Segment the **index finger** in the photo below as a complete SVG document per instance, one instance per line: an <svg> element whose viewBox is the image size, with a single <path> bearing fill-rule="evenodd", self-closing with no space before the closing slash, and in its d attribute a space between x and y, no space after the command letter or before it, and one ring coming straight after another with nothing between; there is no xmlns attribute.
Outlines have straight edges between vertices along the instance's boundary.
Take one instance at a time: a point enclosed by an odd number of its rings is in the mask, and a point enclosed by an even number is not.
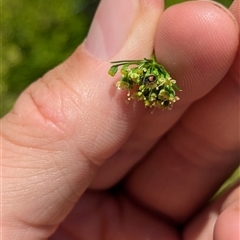
<svg viewBox="0 0 240 240"><path fill-rule="evenodd" d="M220 83L208 94L190 106L190 107L177 124L156 144L154 149L142 163L134 169L127 182L127 188L131 195L140 202L178 222L184 223L196 213L212 196L223 183L229 177L239 164L239 73L239 69L235 68L239 60L239 55L237 55L228 73L224 76ZM238 45L238 30L236 22L231 16L231 13L224 9L222 10L223 18L220 23L226 23L227 19L231 20L232 29L235 33L235 53L236 53ZM219 58L215 60L220 66L220 61L226 60ZM228 59L231 65L235 55L233 54L231 59ZM217 11L220 11L220 5Z"/></svg>
<svg viewBox="0 0 240 240"><path fill-rule="evenodd" d="M174 79L176 79L183 91L178 94L181 100L176 103L171 111L156 111L152 114L148 111L141 115L139 122L134 131L122 148L105 163L100 169L96 178L91 185L95 189L107 188L113 185L120 180L144 157L164 134L177 122L184 112L193 102L207 94L212 89L220 82L229 69L235 56L238 44L238 30L236 23L228 13L226 9L213 2L203 1L192 1L173 6L165 11L160 17L155 38L155 50L157 58L170 72Z"/></svg>

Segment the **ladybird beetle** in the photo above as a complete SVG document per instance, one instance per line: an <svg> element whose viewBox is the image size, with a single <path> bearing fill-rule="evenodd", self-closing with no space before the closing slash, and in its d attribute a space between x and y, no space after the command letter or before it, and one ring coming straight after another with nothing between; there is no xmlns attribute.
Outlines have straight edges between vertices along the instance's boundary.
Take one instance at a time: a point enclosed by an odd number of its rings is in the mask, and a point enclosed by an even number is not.
<svg viewBox="0 0 240 240"><path fill-rule="evenodd" d="M146 76L143 80L143 84L149 84L154 83L157 79L155 75L150 75Z"/></svg>

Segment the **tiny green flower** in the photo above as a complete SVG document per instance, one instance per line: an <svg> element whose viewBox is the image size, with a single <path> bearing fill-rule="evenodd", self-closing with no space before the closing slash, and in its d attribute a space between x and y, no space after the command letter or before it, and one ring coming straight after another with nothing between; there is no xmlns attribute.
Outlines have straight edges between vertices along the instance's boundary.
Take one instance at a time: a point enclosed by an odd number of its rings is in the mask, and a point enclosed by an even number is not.
<svg viewBox="0 0 240 240"><path fill-rule="evenodd" d="M120 80L116 83L116 86L119 90L124 89L128 90L127 95L128 100L136 99L139 101L143 101L145 107L154 107L164 109L171 109L174 103L180 99L176 96L175 91L181 91L177 84L176 85L176 80L172 79L170 75L163 66L157 63L154 53L151 59L135 60L115 61L111 67L108 72L110 76L115 76L117 72L119 67L121 66L121 71L122 76Z"/></svg>
<svg viewBox="0 0 240 240"><path fill-rule="evenodd" d="M116 72L117 74L118 68L119 67L113 66L109 69L109 72L108 70L109 75L114 76L115 76Z"/></svg>

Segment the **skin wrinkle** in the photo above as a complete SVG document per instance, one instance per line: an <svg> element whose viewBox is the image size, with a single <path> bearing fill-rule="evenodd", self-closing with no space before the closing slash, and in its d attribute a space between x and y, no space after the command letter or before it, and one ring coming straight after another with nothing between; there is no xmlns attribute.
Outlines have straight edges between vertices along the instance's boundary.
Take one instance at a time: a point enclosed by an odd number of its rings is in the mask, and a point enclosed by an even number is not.
<svg viewBox="0 0 240 240"><path fill-rule="evenodd" d="M66 61L66 63L64 66L63 70L60 69L59 71L61 75L64 74L69 77L66 77L67 81L63 78L62 77L62 81L74 94L69 94L73 100L73 101L70 102L74 104L73 105L77 110L74 112L81 112L81 108L84 106L88 107L88 102L92 101L91 100L91 99L95 99L95 95L94 92L96 92L94 88L96 86L89 86L89 84L86 85L83 81L79 81L79 73L77 72L73 72L72 70L73 66L72 68L73 61L80 61L81 57L79 56L81 51L80 48L74 52L76 52L76 53L73 58L73 59ZM88 121L89 117L86 113L85 118L81 117L81 121L84 121L85 124L82 125L87 126L88 126ZM97 68L101 68L103 64L104 63L95 63L98 65ZM68 116L72 116L72 112L69 112ZM83 70L80 67L79 71ZM71 81L68 81L70 77ZM100 104L97 101L96 104ZM78 117L82 116L80 115L78 114ZM78 125L76 121L76 126ZM74 85L71 83L75 83ZM72 97L75 96L74 98Z"/></svg>
<svg viewBox="0 0 240 240"><path fill-rule="evenodd" d="M193 145L191 146L199 146L196 148L187 145L181 146L181 140L180 142L175 140L175 143L171 146L175 149L182 152L182 154L189 155L189 153L193 152L193 154L202 154L201 155L197 157L202 159L206 156L208 156L206 160L204 161L194 162L203 166L202 164L217 167L213 164L216 164L215 160L216 158L219 163L222 162L218 159L226 159L224 158L232 159L236 159L238 150L236 148L224 149L210 141L209 137L207 138L200 135L194 132L193 129L189 128L182 120L176 128L178 131L177 135L181 135L181 132L184 133L184 139L189 138L193 140L189 141L187 141ZM234 170L237 165L236 161L232 161L233 169ZM190 156L187 157L191 160L191 161L196 158ZM218 164L218 166L221 169L226 167L222 166ZM187 148L185 147L189 148L187 150L181 151L181 150ZM174 140L174 137L169 138ZM203 149L201 149L201 146L203 146ZM203 151L205 155L202 155ZM180 128L181 126L180 131L179 130L179 126ZM194 142L191 141L194 140Z"/></svg>
<svg viewBox="0 0 240 240"><path fill-rule="evenodd" d="M6 169L6 167L10 168L12 170L13 168L13 172L12 174L8 174L8 176L3 174L4 179L22 179L36 177L38 176L38 174L40 175L46 170L39 167L40 168L30 168L24 167L20 166L22 167L10 166L10 167L5 165L5 167L3 164L2 168L3 167L3 171L5 171L7 170L4 170L4 168ZM20 169L24 169L25 171L25 175L23 176L17 176L13 173L16 173L14 172ZM10 187L8 184L8 190L10 193ZM36 173L36 170L40 171L39 173ZM29 173L26 173L27 169ZM8 172L10 171L8 168Z"/></svg>
<svg viewBox="0 0 240 240"><path fill-rule="evenodd" d="M94 106L89 106L89 108L93 108L96 114L94 115L99 116L99 120L94 119L95 125L94 124L95 127L97 123L97 128L100 129L102 128L102 132L111 124L106 124L106 121L102 122L102 116L105 115L111 116L111 119L107 119L111 122L110 123L115 121L116 118L119 123L120 119L123 124L113 125L115 127L109 130L115 134L116 132L118 133L118 137L119 139L119 134L123 133L127 130L124 128L128 126L125 124L126 118L132 117L130 116L135 114L135 108L134 111L129 112L130 106L125 104L126 103L122 104L123 108L127 111L129 115L122 114L122 111L115 111L114 112L112 108L105 108L103 109L101 101L96 101L96 97L97 96L93 95L94 101L91 101L95 103ZM100 133L96 132L94 137L90 144L94 144L93 148L94 150L94 146L99 145L99 147L103 147L101 146L105 144L105 142L109 140L107 136L105 136L103 140L102 136L103 134L98 135ZM105 74L101 76L97 84L94 84L94 88L99 89L98 88L99 84L100 84L102 88L106 88L106 84L102 85L103 80L105 81L106 76L105 78ZM88 124L85 128L91 130L91 134L93 135L94 129ZM90 122L92 122L92 117L91 119L89 115L88 117ZM106 158L105 154L102 154L104 160ZM95 159L96 157L92 156L98 163L98 159ZM100 100L101 99L106 96L100 96ZM115 101L111 97L110 101ZM95 139L99 139L98 143ZM97 91L94 89L93 92ZM102 65L103 64L99 65L101 67ZM82 50L81 48L78 50ZM74 62L73 58L70 62L73 60ZM105 70L106 66L104 66ZM99 112L99 114L96 113Z"/></svg>
<svg viewBox="0 0 240 240"><path fill-rule="evenodd" d="M69 172L65 173L65 166L60 166L59 162L57 161L55 161L55 166L57 167L53 169L57 169L58 171L59 180L64 179L64 180L60 181L64 183L64 185L67 185L69 190L71 191L71 198L75 199L74 200L70 200L70 198L68 198L64 197L64 194L63 194L58 190L60 196L66 200L71 202L72 203L76 203L77 200L80 196L82 194L76 191L76 188L73 187L69 180Z"/></svg>
<svg viewBox="0 0 240 240"><path fill-rule="evenodd" d="M77 98L78 100L80 96L79 95L71 86L71 84L67 84L66 80L65 82L63 77L56 76L55 80L56 80L60 82L65 86L66 86L66 89L68 89L74 94L69 94L67 95L72 97L70 98L72 99L68 98L68 101L70 101L70 105L62 95L60 98L62 103L65 103L66 107L65 108L65 112L63 106L61 108L60 112L64 113L65 114L65 118L69 118L71 115L71 117L77 114L73 114L73 111L70 111L70 107L74 106L77 110L79 107L79 106L77 102ZM44 77L43 79L43 82L45 82L47 87L51 90L51 87L49 85L49 81L44 81ZM65 128L63 129L66 129L66 125Z"/></svg>
<svg viewBox="0 0 240 240"><path fill-rule="evenodd" d="M72 135L75 134L75 127L69 128L69 125L66 125L65 122L69 122L69 116L65 116L61 115L62 112L66 113L65 112L66 107L61 104L66 103L66 99L63 99L60 95L56 98L62 101L58 101L56 102L60 102L61 107L60 108L58 107L59 111L57 112L56 116L48 116L48 114L41 109L41 105L42 104L37 101L33 101L37 107L41 112L41 114L46 120L44 121L48 121L49 118L52 123L53 121L54 125L56 125L58 129L60 129L63 134L59 140L57 141L60 141L72 138ZM97 162L99 165L100 163L99 162L94 160L87 154L81 149L80 149L78 145L78 154L79 154L89 161L91 161L95 166ZM49 76L45 75L42 81L40 81L44 83L48 90L51 90L53 87L48 84L50 84L48 80ZM77 124L72 124L78 120L75 116L78 111L76 109L74 115L72 110L71 113L71 123L73 126L77 126ZM56 73L53 79L60 81L66 86L68 86L68 85L64 79L65 78L60 77L56 77ZM85 129L89 128L88 127L87 120L88 116L83 117L85 118L81 118L82 128L85 122ZM33 99L35 98L38 99L38 93L37 95L33 92L35 91L30 91ZM72 109L73 105L78 106L80 104L73 101L71 101L71 107ZM72 98L72 94L70 94L67 90L68 94L66 94ZM74 90L73 95L78 93L79 92L75 91ZM56 90L51 94L55 95ZM56 72L61 72L61 69ZM64 93L66 90L66 88L64 88ZM99 135L94 136L97 138L98 136ZM72 89L71 87L70 91L70 93ZM76 100L79 96L75 98ZM69 86L67 89L69 90ZM91 142L95 142L94 140ZM82 106L81 103L80 106ZM55 82L54 85L56 84ZM73 142L75 141L70 141Z"/></svg>
<svg viewBox="0 0 240 240"><path fill-rule="evenodd" d="M8 135L3 132L2 137L11 144L16 145L18 150L19 148L23 154L23 149L27 150L29 149L34 150L32 149L41 150L41 152L45 152L51 150L48 148L49 149L45 148L53 145L49 145L49 141L51 144L55 142L55 143L59 142L59 139L52 139L52 134L46 142L46 138L42 140L42 137L38 135L36 136L35 132L39 132L39 127L35 129L31 132L31 136L26 135L25 126L22 127L21 131L17 137L15 129L16 129L17 123L20 119L19 118L16 122L11 125L14 126L9 128L9 129L13 129L14 134L10 134L8 131ZM49 124L47 122L47 127L45 121L40 121L43 126L44 129L47 128L49 129ZM34 114L36 114L38 119L39 119L39 113L38 111ZM57 129L58 135L59 137L59 129ZM26 144L26 140L28 143L27 147L25 146ZM54 133L56 129L54 126ZM52 126L54 125L50 124L52 128ZM44 145L45 149L43 147Z"/></svg>
<svg viewBox="0 0 240 240"><path fill-rule="evenodd" d="M187 156L187 159L185 153L183 156L183 152L187 152L186 150L182 151L183 148L181 146L177 145L178 148L176 149L174 146L173 148L169 146L171 148L171 152L172 154L176 154L178 155L174 157L179 160L178 161L182 162L182 160L187 160L186 163L190 163L190 165L193 165L195 169L196 168L199 168L200 165L203 170L206 169L207 164L205 167L202 163L203 162L196 162L194 165L193 164L192 159ZM205 191L205 194L208 195L203 198L206 199L207 199L211 196L213 188L217 190L217 188L221 185L221 181L219 181L214 183L215 186L213 186L207 191ZM231 165L229 169L228 167L228 171L227 176L221 177L224 179L232 173L236 166L235 162L234 165L234 167L232 166ZM153 207L156 209L156 205L155 204L148 201L146 203L146 199L144 197L143 203L144 203ZM213 163L211 163L211 165L207 167L209 173L213 167L216 170ZM221 170L225 170L223 171L226 172L226 166L224 167L220 167ZM171 165L171 169L175 171L176 170L181 169L179 168L174 170L174 166ZM196 206L192 206L192 212L193 208L196 210ZM178 139L178 143L181 143L181 140ZM161 209L157 210L161 212L163 210ZM139 199L139 194L135 197L138 197ZM158 197L155 197L155 199L158 199ZM187 207L190 209L190 206ZM193 200L192 196L191 199L192 200ZM168 215L170 214L168 211ZM151 173L148 174L152 175ZM184 218L186 218L186 215L185 216ZM142 184L140 183L139 183L137 184ZM150 185L152 184L150 183L149 183ZM203 199L201 200L202 202L203 200ZM177 150L177 152L175 151ZM181 167L183 167L182 165ZM230 172L229 170L230 168ZM215 170L214 172L216 172ZM186 210L185 213L186 214ZM165 214L167 214L166 212ZM171 163L172 165L172 162ZM197 163L197 166L196 164ZM196 195L197 197L197 194ZM140 197L141 199L141 196ZM178 217L179 219L179 216Z"/></svg>
<svg viewBox="0 0 240 240"><path fill-rule="evenodd" d="M20 209L22 210L17 213L19 214L16 214L12 215L11 221L18 224L19 225L23 224L24 225L27 227L31 227L35 228L39 227L40 229L42 225L47 226L49 226L49 223L52 222L53 219L49 219L43 222L45 223L43 224L39 222L39 218L45 215L43 214L48 212L48 208L49 210L53 204L54 206L54 204L53 200L51 204L50 201L48 205L44 207L43 211L39 212L40 211L36 211L38 212L38 216L33 219L31 218L29 219L21 216L24 216L24 212L28 209ZM47 196L48 195L43 195L40 197L44 199ZM42 206L39 206L39 210L41 207ZM16 199L19 201L20 201L20 199ZM50 225L54 225L56 224L52 224ZM58 190L53 190L56 191ZM31 200L30 198L29 200ZM45 218L44 216L43 218Z"/></svg>
<svg viewBox="0 0 240 240"><path fill-rule="evenodd" d="M65 208L58 209L54 207L55 205L55 201L54 199L50 201L48 201L48 205L45 204L44 207L41 206L37 207L40 209L37 209L38 215L39 216L34 219L30 219L32 220L28 221L21 217L23 215L21 214L20 213L19 218L27 225L37 227L38 225L40 229L42 225L50 226L49 227L50 230L51 226L54 226L60 223L59 222L58 217L63 215L65 211L69 211L71 210L65 207ZM59 193L60 192L56 189L52 192L57 193L57 195L60 197L58 201L61 202L65 202L66 200L72 205L75 203L71 201L68 199L63 198L63 195ZM50 198L48 197L53 194L50 192L49 191L49 196L45 195L41 196L41 198L45 198L49 199ZM51 217L46 217L48 214L48 212L52 212ZM41 209L43 209L43 211L38 211ZM44 221L41 220L44 219Z"/></svg>
<svg viewBox="0 0 240 240"><path fill-rule="evenodd" d="M235 92L232 82L222 81L216 89L204 99L200 102L196 103L194 107L190 108L191 114L186 115L184 120L186 125L187 123L191 129L195 129L194 131L200 135L204 136L207 141L211 141L211 145L217 146L222 149L228 151L230 150L235 151L239 146L238 134L236 131L238 124L237 114L238 108L237 102L238 96L235 101L233 92ZM228 109L228 117L231 121L230 125L228 121L225 121L226 113L225 115L224 109ZM201 129L211 129L211 132L203 131L199 131L199 129L195 127L197 123ZM205 113L201 117L198 112L200 110ZM219 94L225 95L225 98L218 98ZM211 110L211 106L214 106L215 111ZM204 107L205 104L208 104L209 108ZM230 99L226 96L231 96L231 99Z"/></svg>
<svg viewBox="0 0 240 240"><path fill-rule="evenodd" d="M32 232L36 232L35 238L36 239L41 239L46 240L46 233L50 231L49 230L53 233L55 231L51 229L57 228L56 227L56 224L50 224L48 223L44 224L40 224L28 223L30 222L23 220L25 219L18 218L16 222L18 223L17 225L22 228L25 229L25 236L32 236L30 235L34 233ZM28 234L28 231L32 233L30 234ZM39 233L41 233L41 236L39 236ZM38 238L36 238L36 236L38 236ZM15 227L17 227L16 225Z"/></svg>
<svg viewBox="0 0 240 240"><path fill-rule="evenodd" d="M21 155L24 157L24 161L19 161L18 154L15 155L17 156L10 156L5 158L7 159L6 163L3 163L2 166L8 168L8 172L11 170L17 171L18 169L21 170L28 170L34 172L35 172L34 177L40 171L44 172L46 169L50 170L51 169L48 162L43 160L47 158L49 154L54 154L52 153L43 154L43 151L42 151L38 154L42 156L42 160L40 163L34 162L32 160L32 155L31 155L28 153L22 153L21 151ZM38 170L37 172L35 171ZM47 165L47 168L46 167Z"/></svg>
<svg viewBox="0 0 240 240"><path fill-rule="evenodd" d="M94 174L97 168L97 167L94 162L88 159L82 160L81 158L81 160L78 164L74 164L77 166L75 168L76 174L81 172L83 176L82 175L81 181L76 181L75 178L76 178L72 171L72 173L69 173L66 168L65 163L65 162L59 164L59 161L55 161L55 166L57 167L58 171L59 179L65 178L61 182L66 186L67 184L67 188L71 193L71 201L69 197L69 201L73 202L74 203L78 200L84 190L79 190L79 188L76 188L76 185L87 186L87 182ZM72 174L73 176L73 181L72 178Z"/></svg>
<svg viewBox="0 0 240 240"><path fill-rule="evenodd" d="M40 144L34 144L35 142L35 140L40 140L42 139L41 137L37 137L37 138L30 135L27 135L21 132L16 132L14 127L14 130L11 132L8 132L8 135L4 130L1 134L2 137L4 141L3 140L3 144L4 146L9 145L13 145L20 149L21 154L24 154L24 149L27 150L30 148L33 150L34 149L44 151L48 151L51 149L45 149L41 147L44 146L49 146L47 142ZM32 146L27 146L26 148L25 141L22 140L26 140L32 144ZM18 133L19 139L15 137ZM9 128L8 127L9 131L11 131L11 128ZM13 134L10 133L15 133ZM36 141L38 142L40 141Z"/></svg>
<svg viewBox="0 0 240 240"><path fill-rule="evenodd" d="M33 149L37 150L41 150L41 154L49 154L49 151L56 151L55 148L50 148L52 143L57 143L63 140L61 139L52 139L52 135L51 135L50 139L45 138L45 139L38 135L34 134L35 130L30 132L32 134L26 133L26 132L24 128L27 126L22 126L20 131L16 131L16 127L18 123L14 122L10 122L11 126L9 127L8 128L8 132L4 131L1 134L4 141L3 144L4 146L11 145L15 145L21 154L25 154L24 152L26 150ZM29 144L27 147L25 142L26 140ZM44 128L48 128L45 125ZM29 153L26 154L27 156ZM35 129L38 130L38 128ZM50 142L51 144L48 143Z"/></svg>
<svg viewBox="0 0 240 240"><path fill-rule="evenodd" d="M150 146L154 146L157 142L160 137L157 135L159 130L156 131L156 125L149 125L149 122L158 121L162 121L162 113L175 116L175 112L172 111L166 112L161 111L160 114L155 112L155 114L150 114L151 109L146 113L150 115L146 115L144 119L138 119L143 121L139 124L138 124L132 134L128 139L126 143L112 156L108 160L100 170L97 175L95 180L91 183L91 188L96 189L105 189L110 187L122 178L124 174L119 171L116 173L112 172L109 176L108 169L113 167L113 165L118 167L116 168L118 169L122 168L125 176L128 173L134 165L136 165L139 160L146 155ZM104 181L98 179L98 175L108 176L108 181L102 180ZM166 122L164 125L168 124L170 129L170 124L174 124L169 120L170 123ZM143 142L143 146L139 149L139 143ZM180 107L180 111L184 112L185 106L184 108ZM145 141L139 137L144 136ZM177 120L175 117L173 121L176 122ZM163 135L167 130L166 130L160 135ZM148 126L147 128L143 128L143 126ZM135 140L138 140L138 143L135 143Z"/></svg>
<svg viewBox="0 0 240 240"><path fill-rule="evenodd" d="M226 164L218 164L222 162L219 159L226 159L233 160L237 156L237 152L227 151L218 148L212 145L212 149L207 149L210 147L206 144L206 140L197 135L190 139L199 139L190 146L184 145L184 147L180 145L176 145L175 143L171 143L170 139L167 141L170 145L173 152L177 153L177 158L183 159L189 165L193 165L195 169L201 169L206 172L213 171L212 178L215 172L221 171L227 173L221 178L225 180L228 176L229 178L239 164L235 161L232 161L232 163L227 169ZM220 180L215 183L216 192L222 184L222 181ZM192 136L192 132L188 129L184 127L185 135L188 131ZM211 189L209 197L211 197L212 191ZM193 146L194 146L198 146L197 150ZM218 163L216 168L216 159ZM199 146L204 146L203 149ZM183 147L186 150L182 151ZM204 155L201 153L205 153Z"/></svg>
<svg viewBox="0 0 240 240"><path fill-rule="evenodd" d="M58 103L56 108L54 105L49 106L49 102L46 104L41 104L38 99L38 97L35 93L35 89L31 91L31 96L33 100L35 105L39 110L39 111L43 117L47 121L49 121L55 125L62 133L66 133L66 130L70 130L69 129L67 124L69 116L71 116L71 121L76 115L77 114L72 111L71 110L71 114L65 114L69 112L70 111L66 110L70 108L65 104L70 100L69 96L71 96L71 109L72 109L72 105L77 107L77 103L74 101L72 101L73 97L72 96L76 96L76 92L63 80L64 79L57 76L55 76L54 80L54 84L58 85L60 84L55 82L62 82L60 83L66 86L64 88L63 86L64 92L69 89L72 94L67 94L68 98L63 97L63 96L62 92L58 92L57 89L53 91L53 86L51 86L52 82L48 81L44 76L40 82L39 80L40 84L42 82L46 87L48 93L46 95L51 97L53 100L52 102ZM48 109L51 111L48 111L47 107L51 107Z"/></svg>
<svg viewBox="0 0 240 240"><path fill-rule="evenodd" d="M69 79L69 77L74 81L75 81L74 88L72 88L76 94L73 94L73 95L77 95L77 96L73 98L76 100L72 101L71 100L71 109L72 107L72 102L76 106L78 110L75 110L74 116L76 113L80 111L79 106L82 108L85 104L86 106L89 96L89 92L92 92L88 89L86 92L87 87L83 88L81 86L86 86L83 84L81 84L81 82L79 82L78 78L72 76L77 76L78 73L73 72L75 71L70 71L72 65L74 60L78 60L75 58L79 58L79 54L77 50L76 52L76 56L70 59L65 63L67 63L64 69L62 71L62 66L61 69L57 71L62 75L67 74L65 75L69 76L65 78L67 79ZM70 113L72 125L75 126L73 129L73 135L75 132L74 128L77 127L79 125L78 122L81 122L81 128L86 129L88 129L88 120L90 116L89 115L85 115L84 118L81 114L74 118L76 119L74 121L71 116L73 112L72 110ZM68 85L64 79L64 78L62 78L64 83L66 83ZM72 99L72 93L67 95L70 95ZM78 103L77 104L76 99L78 99ZM78 82L78 86L76 85ZM67 101L65 100L64 100L65 102ZM76 122L76 124L73 123ZM67 73L70 72L69 74ZM79 103L80 101L80 105Z"/></svg>
<svg viewBox="0 0 240 240"><path fill-rule="evenodd" d="M187 159L191 162L195 159L194 155L197 155L197 159L201 159L207 157L204 162L203 160L194 163L199 164L201 164L199 166L203 164L209 164L214 166L215 167L216 162L211 160L215 159L224 158L228 155L232 155L234 156L236 154L232 154L232 149L226 150L223 149L218 146L214 145L214 143L210 142L209 139L199 135L199 134L195 132L191 129L182 121L176 126L175 134L172 136L170 135L167 139L169 143L171 143L172 148L176 150L174 151L180 152ZM177 140L173 137L177 136L175 135L184 136L185 142ZM182 143L184 143L187 142L191 143L191 145L185 145L187 144L182 145ZM193 155L194 156L189 155L189 153L193 153ZM185 140L189 137L189 141ZM197 148L192 147L197 145Z"/></svg>
<svg viewBox="0 0 240 240"><path fill-rule="evenodd" d="M23 196L28 195L28 193L34 190L35 188L40 186L40 189L44 182L44 181L39 182L39 175L40 177L43 172L42 170L40 173L35 173L37 174L30 177L29 177L25 180L25 184L27 181L27 184L24 189L21 184L20 185L21 181L17 182L9 183L8 185L8 189L15 188L14 194L10 194L12 195L10 196L15 198L19 195L18 199L19 198L22 198ZM50 193L53 191L51 190L50 189L48 193ZM16 194L17 192L21 193L22 194ZM31 202L30 196L28 199ZM17 200L16 204L16 206L18 202ZM51 170L48 171L51 172ZM43 173L45 173L46 171ZM46 179L45 180L46 182Z"/></svg>
<svg viewBox="0 0 240 240"><path fill-rule="evenodd" d="M35 140L42 140L40 139L42 138L38 138L36 139L35 137L31 137L32 140L28 141L32 143L32 146L27 146L23 144L25 144L24 141L18 140L15 137L14 139L8 134L2 134L3 139L9 143L21 149L21 155L26 155L22 152L25 150L23 149L27 150L31 149L32 150L41 150L42 154L44 152L49 153L50 150L55 150L55 149L45 148L50 146L48 142L40 144L33 145ZM53 143L54 141L50 142ZM22 134L19 135L22 136ZM16 136L17 135L13 136L16 137ZM27 137L25 136L24 136L25 138ZM4 144L6 144L5 142ZM27 155L29 154L25 154Z"/></svg>

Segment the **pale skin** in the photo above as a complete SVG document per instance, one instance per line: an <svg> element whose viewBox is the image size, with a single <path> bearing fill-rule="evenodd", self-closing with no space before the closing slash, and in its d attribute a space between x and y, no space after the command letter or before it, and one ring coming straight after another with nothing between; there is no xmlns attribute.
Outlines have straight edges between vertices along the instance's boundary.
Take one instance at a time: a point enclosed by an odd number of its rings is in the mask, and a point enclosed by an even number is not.
<svg viewBox="0 0 240 240"><path fill-rule="evenodd" d="M159 0L132 0L135 10L117 24L119 32L114 33L115 28L111 28L111 11L104 12L108 7L109 1L105 0L95 19L107 19L109 30L93 40L91 30L85 42L63 63L44 75L21 94L14 107L1 121L3 155L2 164L2 208L1 229L2 239L50 239L133 240L235 240L239 238L239 185L235 185L223 195L209 204L208 201L239 164L239 52L238 46L239 1L235 0L229 10L210 1L193 1L176 5L163 12L163 2ZM126 92L117 90L114 85L120 76L110 77L107 73L111 61L125 59L140 59L150 56L154 47L157 59L171 74L183 91L179 95L180 99L171 111L167 111L146 109L141 102L125 103ZM113 14L124 12L124 1L119 1L119 6ZM125 22L132 20L128 33L122 33ZM99 52L101 41L109 41L104 52Z"/></svg>

